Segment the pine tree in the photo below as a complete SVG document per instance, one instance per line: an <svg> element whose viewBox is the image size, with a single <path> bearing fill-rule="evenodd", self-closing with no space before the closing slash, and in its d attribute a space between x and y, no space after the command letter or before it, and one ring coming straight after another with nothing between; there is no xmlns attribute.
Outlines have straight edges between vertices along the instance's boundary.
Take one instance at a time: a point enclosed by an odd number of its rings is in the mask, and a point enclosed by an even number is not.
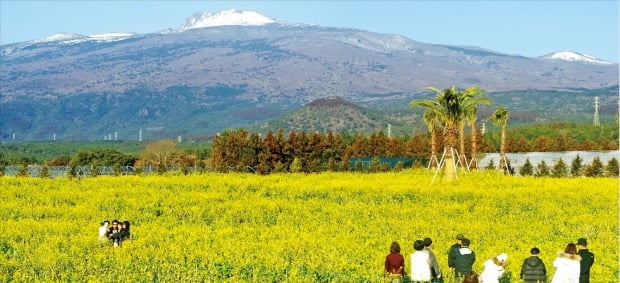
<svg viewBox="0 0 620 283"><path fill-rule="evenodd" d="M614 156L613 158L609 160L605 169L606 176L611 177L615 177L619 176L619 165L618 161Z"/></svg>
<svg viewBox="0 0 620 283"><path fill-rule="evenodd" d="M583 160L581 159L579 155L578 155L572 160L571 167L571 174L573 177L577 177L582 175L583 166L582 164Z"/></svg>
<svg viewBox="0 0 620 283"><path fill-rule="evenodd" d="M529 160L529 158L527 158L523 166L520 168L519 173L522 176L529 176L533 175L534 171L533 173L534 169L533 166Z"/></svg>
<svg viewBox="0 0 620 283"><path fill-rule="evenodd" d="M543 160L537 165L536 176L549 176L550 172L549 173L549 168L545 161Z"/></svg>
<svg viewBox="0 0 620 283"><path fill-rule="evenodd" d="M604 169L603 165L599 157L595 157L590 165L586 166L585 171L585 175L589 177L598 177L603 176L604 170Z"/></svg>
<svg viewBox="0 0 620 283"><path fill-rule="evenodd" d="M44 164L39 174L39 177L44 178L49 178L50 176L49 168L47 164Z"/></svg>
<svg viewBox="0 0 620 283"><path fill-rule="evenodd" d="M554 165L552 171L552 176L555 177L560 178L569 176L568 175L568 168L565 162L560 158Z"/></svg>

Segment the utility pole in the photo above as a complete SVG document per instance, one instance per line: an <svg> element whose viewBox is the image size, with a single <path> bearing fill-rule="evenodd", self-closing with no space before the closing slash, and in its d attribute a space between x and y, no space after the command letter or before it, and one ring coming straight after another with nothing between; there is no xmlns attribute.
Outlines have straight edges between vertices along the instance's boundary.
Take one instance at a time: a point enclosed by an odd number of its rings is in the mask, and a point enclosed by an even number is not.
<svg viewBox="0 0 620 283"><path fill-rule="evenodd" d="M117 141L118 139L117 131L115 131L114 134L114 140Z"/></svg>
<svg viewBox="0 0 620 283"><path fill-rule="evenodd" d="M142 138L142 129L139 129L139 140L141 143L143 139Z"/></svg>
<svg viewBox="0 0 620 283"><path fill-rule="evenodd" d="M599 97L595 97L594 108L595 108L594 110L593 125L596 126L600 126L599 113Z"/></svg>
<svg viewBox="0 0 620 283"><path fill-rule="evenodd" d="M391 138L391 124L388 124L387 130L388 138Z"/></svg>

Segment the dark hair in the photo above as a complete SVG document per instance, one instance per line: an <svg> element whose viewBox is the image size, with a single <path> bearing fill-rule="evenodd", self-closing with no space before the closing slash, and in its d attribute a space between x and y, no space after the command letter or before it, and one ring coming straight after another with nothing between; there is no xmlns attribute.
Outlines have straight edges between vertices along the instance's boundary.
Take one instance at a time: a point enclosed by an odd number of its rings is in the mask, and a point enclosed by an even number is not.
<svg viewBox="0 0 620 283"><path fill-rule="evenodd" d="M423 250L425 246L423 241L421 240L417 240L415 241L413 246L416 251L418 251Z"/></svg>
<svg viewBox="0 0 620 283"><path fill-rule="evenodd" d="M470 244L470 240L466 238L464 238L463 240L462 238L461 245L462 243L462 247L468 247Z"/></svg>
<svg viewBox="0 0 620 283"><path fill-rule="evenodd" d="M568 254L574 255L577 254L577 249L575 244L573 243L569 243L566 247L564 252Z"/></svg>
<svg viewBox="0 0 620 283"><path fill-rule="evenodd" d="M474 271L470 271L466 276L463 281L463 283L479 283L479 275Z"/></svg>
<svg viewBox="0 0 620 283"><path fill-rule="evenodd" d="M110 221L108 220L104 220L103 223L108 223L109 225Z"/></svg>
<svg viewBox="0 0 620 283"><path fill-rule="evenodd" d="M390 247L390 253L400 253L400 244L399 246L398 242L393 242Z"/></svg>
<svg viewBox="0 0 620 283"><path fill-rule="evenodd" d="M112 221L112 224L116 223L119 224L119 221L115 219L115 220Z"/></svg>
<svg viewBox="0 0 620 283"><path fill-rule="evenodd" d="M423 241L425 246L428 247L432 244L432 239L427 237L426 239L425 237Z"/></svg>
<svg viewBox="0 0 620 283"><path fill-rule="evenodd" d="M130 226L130 222L128 221L123 221L123 223L126 227L126 230L129 230Z"/></svg>
<svg viewBox="0 0 620 283"><path fill-rule="evenodd" d="M530 253L535 255L540 254L540 250L536 247L535 247L531 249Z"/></svg>

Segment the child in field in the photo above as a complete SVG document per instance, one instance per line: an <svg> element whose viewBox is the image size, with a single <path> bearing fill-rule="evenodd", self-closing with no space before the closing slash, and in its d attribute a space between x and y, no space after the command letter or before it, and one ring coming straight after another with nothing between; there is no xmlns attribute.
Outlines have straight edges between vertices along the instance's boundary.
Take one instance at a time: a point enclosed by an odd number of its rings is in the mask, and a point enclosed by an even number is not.
<svg viewBox="0 0 620 283"><path fill-rule="evenodd" d="M520 275L521 279L523 279L525 283L541 283L546 281L546 270L545 265L539 257L540 251L538 248L535 247L531 249L531 257L524 260L521 270Z"/></svg>
<svg viewBox="0 0 620 283"><path fill-rule="evenodd" d="M385 276L389 282L393 283L397 283L402 282L404 274L404 257L400 253L400 247L397 242L393 242L390 247L390 254L386 256L384 271L385 272Z"/></svg>
<svg viewBox="0 0 620 283"><path fill-rule="evenodd" d="M506 266L506 261L508 257L505 253L499 255L488 260L484 264L484 269L480 276L481 281L485 283L499 283L499 280L502 276L505 270Z"/></svg>
<svg viewBox="0 0 620 283"><path fill-rule="evenodd" d="M431 261L429 253L423 250L425 246L423 240L416 240L414 243L414 248L415 252L411 256L411 280L414 282L430 282L431 278Z"/></svg>

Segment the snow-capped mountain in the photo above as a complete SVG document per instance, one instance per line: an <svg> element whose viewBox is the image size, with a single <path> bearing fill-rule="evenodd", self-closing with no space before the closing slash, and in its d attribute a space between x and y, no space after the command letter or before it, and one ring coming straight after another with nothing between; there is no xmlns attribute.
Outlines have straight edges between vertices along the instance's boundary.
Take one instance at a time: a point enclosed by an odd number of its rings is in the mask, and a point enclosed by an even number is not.
<svg viewBox="0 0 620 283"><path fill-rule="evenodd" d="M539 58L549 60L560 60L578 62L589 64L611 65L613 63L605 61L596 57L590 55L569 51L560 51L562 52L557 52L545 55Z"/></svg>
<svg viewBox="0 0 620 283"><path fill-rule="evenodd" d="M179 29L181 31L192 29L209 27L224 26L258 26L278 22L274 19L254 11L239 10L231 9L229 10L225 10L217 13L207 12L196 13L189 17L186 21Z"/></svg>

